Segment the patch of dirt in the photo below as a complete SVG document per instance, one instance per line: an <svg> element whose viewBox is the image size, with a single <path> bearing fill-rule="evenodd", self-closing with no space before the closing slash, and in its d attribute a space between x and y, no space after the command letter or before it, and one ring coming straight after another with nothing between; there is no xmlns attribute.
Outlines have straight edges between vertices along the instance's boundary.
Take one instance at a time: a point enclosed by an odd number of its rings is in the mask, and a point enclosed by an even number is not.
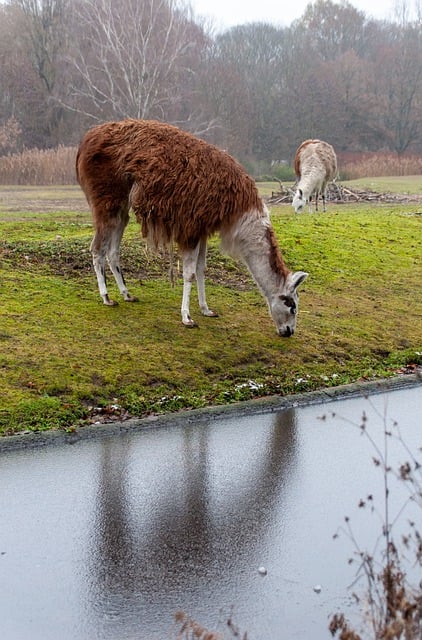
<svg viewBox="0 0 422 640"><path fill-rule="evenodd" d="M70 211L77 212L89 212L89 208L84 195L82 191L76 187L6 187L2 186L0 189L0 216L3 211L7 213L30 212L39 213L55 211L60 212Z"/></svg>
<svg viewBox="0 0 422 640"><path fill-rule="evenodd" d="M92 261L88 240L77 239L71 240L57 239L42 243L36 242L9 242L0 238L0 259L7 260L9 264L21 269L30 270L47 268L53 273L61 276L81 274L90 274L92 270ZM168 253L164 250L154 251L146 251L144 241L140 238L129 243L123 242L121 253L121 262L125 275L136 279L141 283L168 275L171 282L182 278L181 267L181 259L176 249L173 258L173 266ZM253 289L253 282L246 268L240 263L236 264L228 258L220 255L217 260L218 252L210 247L207 271L207 280L216 284L221 284L241 291Z"/></svg>
<svg viewBox="0 0 422 640"><path fill-rule="evenodd" d="M1 197L0 200L0 205L3 211L18 212L24 210L30 212L34 212L38 213L56 211L64 211L85 212L89 211L88 205L79 199L53 199L35 200L25 199L24 203L21 199L9 200L7 207L1 206Z"/></svg>

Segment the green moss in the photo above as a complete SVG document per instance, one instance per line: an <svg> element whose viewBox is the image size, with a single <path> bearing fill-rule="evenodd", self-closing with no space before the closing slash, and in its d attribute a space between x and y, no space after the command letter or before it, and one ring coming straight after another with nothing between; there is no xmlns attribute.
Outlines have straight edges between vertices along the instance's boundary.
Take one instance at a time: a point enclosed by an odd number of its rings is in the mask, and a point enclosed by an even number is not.
<svg viewBox="0 0 422 640"><path fill-rule="evenodd" d="M15 214L2 213L0 224L0 389L0 434L30 429L67 428L84 420L128 414L139 415L237 401L275 393L286 394L367 378L390 376L404 366L421 361L420 319L422 315L420 238L422 218L416 205L330 205L326 214L294 215L290 207L274 207L271 217L288 267L306 270L310 275L301 288L297 334L289 340L278 339L264 301L243 266L219 253L217 239L210 244L208 272L208 303L220 313L218 318L201 317L193 290L191 311L200 328L188 330L179 322L182 285L180 274L173 289L168 278L169 261L167 255L155 256L146 250L135 223L130 224L123 242L122 261L130 291L139 296L141 302L108 308L100 302L88 248L92 234L89 213L29 215L18 220ZM109 277L110 295L120 299L113 280Z"/></svg>
<svg viewBox="0 0 422 640"><path fill-rule="evenodd" d="M23 430L32 432L49 430L54 429L63 429L68 430L74 428L77 422L81 420L87 416L87 412L84 408L77 404L73 404L65 403L56 398L44 397L21 401L13 411L4 410L0 411L0 433L10 435Z"/></svg>

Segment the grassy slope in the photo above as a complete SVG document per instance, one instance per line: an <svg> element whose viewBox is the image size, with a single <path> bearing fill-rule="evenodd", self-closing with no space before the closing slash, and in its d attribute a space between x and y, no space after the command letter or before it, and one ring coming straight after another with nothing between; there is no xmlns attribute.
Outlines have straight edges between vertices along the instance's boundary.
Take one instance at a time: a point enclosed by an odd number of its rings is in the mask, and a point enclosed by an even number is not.
<svg viewBox="0 0 422 640"><path fill-rule="evenodd" d="M278 339L263 299L242 267L218 253L216 241L212 243L209 262L208 296L211 307L219 311L220 318L200 318L194 294L192 298L192 312L201 328L187 331L180 323L181 279L172 289L161 262L145 251L134 222L129 226L124 241L123 260L130 289L142 302L110 308L101 305L92 271L88 249L92 232L89 214L0 212L0 392L0 432L71 426L92 414L92 407L102 406L106 414L118 414L126 410L135 415L224 402L273 393L287 393L369 377L391 375L399 366L421 360L421 216L417 205L330 206L326 214L294 216L289 207L274 207L271 217L288 267L307 270L311 275L302 287L297 334L290 340ZM110 292L116 297L116 288L110 278Z"/></svg>

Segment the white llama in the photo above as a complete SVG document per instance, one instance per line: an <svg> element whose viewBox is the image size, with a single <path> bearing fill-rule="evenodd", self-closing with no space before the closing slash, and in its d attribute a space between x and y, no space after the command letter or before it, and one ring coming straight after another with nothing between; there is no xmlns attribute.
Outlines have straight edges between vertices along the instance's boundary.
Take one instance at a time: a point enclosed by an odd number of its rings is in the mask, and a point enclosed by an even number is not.
<svg viewBox="0 0 422 640"><path fill-rule="evenodd" d="M318 211L318 201L320 194L323 202L323 211L326 212L326 188L328 183L337 177L337 161L335 151L331 145L323 141L316 139L311 139L303 142L296 151L294 163L294 167L298 182L292 204L296 213L302 212L307 202L311 213L312 209L311 204L312 195L315 194L316 211Z"/></svg>

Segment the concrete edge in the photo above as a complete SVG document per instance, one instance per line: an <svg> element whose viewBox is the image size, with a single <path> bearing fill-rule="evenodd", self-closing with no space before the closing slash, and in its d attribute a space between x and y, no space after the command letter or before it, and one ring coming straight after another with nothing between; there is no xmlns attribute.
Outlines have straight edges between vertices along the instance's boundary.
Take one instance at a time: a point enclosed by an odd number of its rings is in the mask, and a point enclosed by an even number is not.
<svg viewBox="0 0 422 640"><path fill-rule="evenodd" d="M276 395L229 404L151 416L143 418L133 418L126 421L95 424L79 427L74 431L50 431L20 434L0 437L0 453L13 450L35 448L51 445L73 444L80 441L103 437L108 437L121 433L135 432L151 428L158 428L170 425L179 426L183 424L195 422L204 422L238 416L269 413L295 407L320 404L337 400L369 395L418 386L422 386L422 377L417 374L408 374L397 377L371 381L365 381L321 389L316 391L306 392L284 396Z"/></svg>

